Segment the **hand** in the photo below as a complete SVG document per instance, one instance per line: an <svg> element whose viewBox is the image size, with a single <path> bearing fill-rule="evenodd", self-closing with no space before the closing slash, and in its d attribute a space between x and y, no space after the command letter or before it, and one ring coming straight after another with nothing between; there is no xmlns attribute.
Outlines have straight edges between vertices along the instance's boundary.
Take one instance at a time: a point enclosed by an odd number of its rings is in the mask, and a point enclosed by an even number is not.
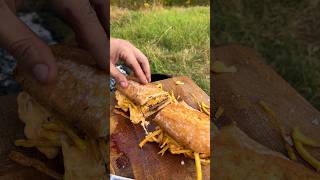
<svg viewBox="0 0 320 180"><path fill-rule="evenodd" d="M110 43L110 72L111 74L122 87L127 87L127 80L126 78L115 66L119 59L121 59L132 68L135 74L139 79L142 84L147 84L145 83L151 82L151 75L150 71L149 62L147 58L142 52L127 41L124 40L111 38Z"/></svg>
<svg viewBox="0 0 320 180"><path fill-rule="evenodd" d="M30 73L38 80L43 83L49 83L55 80L57 73L57 68L55 59L49 47L40 39L24 24L15 16L17 5L18 0L0 0L0 47L6 48L18 61L18 65L21 69ZM78 42L80 46L89 51L96 61L102 68L106 68L106 66L108 55L108 33L109 35L107 8L108 10L109 0L51 0L53 6L57 13L66 20L74 31Z"/></svg>

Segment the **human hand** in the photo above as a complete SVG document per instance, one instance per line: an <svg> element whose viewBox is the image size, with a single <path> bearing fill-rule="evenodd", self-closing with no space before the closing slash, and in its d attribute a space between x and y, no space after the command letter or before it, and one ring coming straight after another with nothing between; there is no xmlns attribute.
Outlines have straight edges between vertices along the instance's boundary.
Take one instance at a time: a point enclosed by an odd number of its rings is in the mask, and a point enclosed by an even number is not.
<svg viewBox="0 0 320 180"><path fill-rule="evenodd" d="M0 0L0 46L8 50L18 61L18 65L22 70L32 74L40 83L49 83L55 80L57 73L57 68L55 59L50 49L45 42L44 42L15 16L17 5L17 0ZM106 68L108 56L108 33L109 35L107 8L108 10L109 0L51 0L52 5L56 11L71 27L74 31L78 42L80 46L90 52L100 67Z"/></svg>
<svg viewBox="0 0 320 180"><path fill-rule="evenodd" d="M121 39L117 39L111 38L110 43L110 72L111 74L122 87L127 87L128 83L126 78L115 66L119 59L125 60L123 61L132 68L135 74L138 78L142 84L147 84L145 83L151 82L151 76L149 62L147 58L142 52L127 41Z"/></svg>

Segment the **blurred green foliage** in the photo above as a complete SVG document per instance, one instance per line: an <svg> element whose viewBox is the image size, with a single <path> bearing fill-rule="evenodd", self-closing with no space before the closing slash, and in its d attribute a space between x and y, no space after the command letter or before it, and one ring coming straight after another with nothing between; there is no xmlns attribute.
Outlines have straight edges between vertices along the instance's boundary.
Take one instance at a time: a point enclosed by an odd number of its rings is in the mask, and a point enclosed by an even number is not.
<svg viewBox="0 0 320 180"><path fill-rule="evenodd" d="M209 5L211 1L207 0L110 0L110 4L113 6L114 6L131 9L138 9L143 8L146 6L200 6Z"/></svg>
<svg viewBox="0 0 320 180"><path fill-rule="evenodd" d="M236 42L255 49L265 60L270 65L302 95L317 108L320 109L320 35L319 26L320 28L320 2L309 0L304 1L298 0L284 0L280 1L276 0L230 0L226 1L216 1L213 7L214 11L214 22L211 31L214 36L212 38L213 44L218 45L232 43Z"/></svg>
<svg viewBox="0 0 320 180"><path fill-rule="evenodd" d="M210 95L210 26L210 14L209 7L195 7L181 8L181 7L149 9L144 11L136 11L121 9L114 7L111 8L111 16L117 19L111 19L111 37L120 38L128 40L143 52L148 58L151 64L152 73L158 73L176 76L183 75L191 78L206 92Z"/></svg>

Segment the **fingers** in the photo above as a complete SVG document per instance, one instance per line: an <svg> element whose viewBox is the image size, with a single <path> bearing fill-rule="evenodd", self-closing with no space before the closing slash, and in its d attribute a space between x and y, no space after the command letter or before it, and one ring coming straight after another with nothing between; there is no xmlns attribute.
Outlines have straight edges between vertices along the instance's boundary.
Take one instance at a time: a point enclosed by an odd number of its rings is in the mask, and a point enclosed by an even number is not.
<svg viewBox="0 0 320 180"><path fill-rule="evenodd" d="M126 64L128 64L133 70L135 74L138 78L142 84L144 84L148 83L147 77L146 76L137 60L137 59L133 51L132 50L134 49L124 48L120 53L120 57L125 60Z"/></svg>
<svg viewBox="0 0 320 180"><path fill-rule="evenodd" d="M120 59L124 60L126 64L130 66L133 70L135 74L138 78L142 84L144 84L148 83L151 75L150 74L150 69L148 61L146 57L138 50L131 44L127 41L124 40L111 38L110 45L111 46L110 51L110 60L111 64L116 64L116 62Z"/></svg>
<svg viewBox="0 0 320 180"><path fill-rule="evenodd" d="M55 80L57 73L57 68L54 57L51 51L47 45L41 40L37 38L37 36L20 21L16 17L10 10L4 1L0 1L0 21L2 24L0 27L0 46L6 48L18 61L18 66L19 70L25 71L33 76L42 83L49 83Z"/></svg>
<svg viewBox="0 0 320 180"><path fill-rule="evenodd" d="M81 46L90 52L95 59L97 63L100 67L105 69L107 66L108 51L108 47L107 36L95 12L91 6L89 0L53 0L53 6L62 17L70 24L76 35L77 40Z"/></svg>
<svg viewBox="0 0 320 180"><path fill-rule="evenodd" d="M128 85L126 77L116 68L114 64L110 64L110 72L112 76L116 79L117 83L119 83L121 87L126 88Z"/></svg>
<svg viewBox="0 0 320 180"><path fill-rule="evenodd" d="M141 65L145 75L146 75L148 82L151 82L151 75L149 62L146 56L138 49L134 47L134 51L138 61L140 65Z"/></svg>

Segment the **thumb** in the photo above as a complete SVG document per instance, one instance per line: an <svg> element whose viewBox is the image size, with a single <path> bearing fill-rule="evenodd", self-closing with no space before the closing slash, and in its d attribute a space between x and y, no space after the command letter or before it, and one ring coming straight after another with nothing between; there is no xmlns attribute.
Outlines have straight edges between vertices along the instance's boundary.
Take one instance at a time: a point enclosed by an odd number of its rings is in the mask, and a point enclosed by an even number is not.
<svg viewBox="0 0 320 180"><path fill-rule="evenodd" d="M111 76L113 76L116 80L116 81L122 88L126 88L128 85L127 79L126 79L125 75L120 72L113 64L110 64L110 70Z"/></svg>
<svg viewBox="0 0 320 180"><path fill-rule="evenodd" d="M49 47L41 40L24 24L14 15L3 1L0 1L0 20L4 25L0 27L0 46L5 48L17 59L18 63L18 69L25 72L29 74L31 73L35 79L42 83L48 83L54 81L57 75L57 68L56 64L55 59Z"/></svg>
<svg viewBox="0 0 320 180"><path fill-rule="evenodd" d="M53 82L56 78L57 74L57 67L55 59L49 47L39 39L35 39L31 38L31 39L26 40L15 43L15 45L10 47L9 50L18 61L18 68L23 71L31 75L37 80L41 83L45 84Z"/></svg>

